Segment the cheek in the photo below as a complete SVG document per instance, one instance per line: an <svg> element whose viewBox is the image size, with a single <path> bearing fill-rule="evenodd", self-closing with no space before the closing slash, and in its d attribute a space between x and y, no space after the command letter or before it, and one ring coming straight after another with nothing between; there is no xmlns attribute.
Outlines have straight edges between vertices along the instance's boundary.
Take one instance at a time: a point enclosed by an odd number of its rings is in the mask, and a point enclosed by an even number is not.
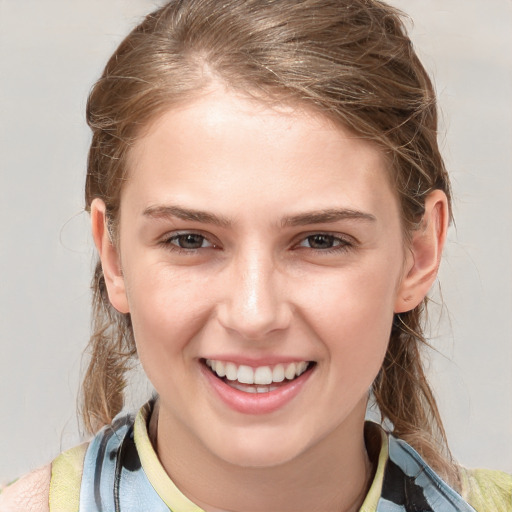
<svg viewBox="0 0 512 512"><path fill-rule="evenodd" d="M336 274L318 281L314 287L305 285L301 293L303 300L301 310L307 325L310 325L327 348L327 353L337 367L343 367L343 373L355 376L354 383L359 380L358 375L369 374L376 374L382 363L387 347L391 330L396 291L400 273L398 266L390 267L379 264Z"/></svg>
<svg viewBox="0 0 512 512"><path fill-rule="evenodd" d="M400 276L400 270L397 265L383 265L380 260L374 266L361 264L350 269L340 269L336 271L318 275L312 280L304 280L294 289L293 293L301 303L304 311L311 311L311 317L316 319L316 323L331 326L334 330L338 324L356 327L364 325L363 331L367 331L374 326L378 327L381 321L388 323L393 314L394 304Z"/></svg>
<svg viewBox="0 0 512 512"><path fill-rule="evenodd" d="M186 272L172 271L167 266L157 264L146 266L141 274L133 273L125 277L127 284L127 292L136 343L140 357L165 358L171 354L183 349L201 327L210 313L209 301L204 292L205 281L199 277Z"/></svg>

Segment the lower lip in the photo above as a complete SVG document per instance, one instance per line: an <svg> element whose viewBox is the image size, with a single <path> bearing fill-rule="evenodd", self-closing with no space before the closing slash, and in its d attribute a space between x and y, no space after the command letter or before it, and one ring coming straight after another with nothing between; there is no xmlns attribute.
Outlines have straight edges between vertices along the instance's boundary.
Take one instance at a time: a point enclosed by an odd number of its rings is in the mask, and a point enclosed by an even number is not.
<svg viewBox="0 0 512 512"><path fill-rule="evenodd" d="M263 393L249 393L233 388L217 377L206 367L202 364L202 371L212 388L224 403L234 410L246 414L267 414L275 411L283 407L297 396L313 372L313 369L309 369L300 376L275 390Z"/></svg>

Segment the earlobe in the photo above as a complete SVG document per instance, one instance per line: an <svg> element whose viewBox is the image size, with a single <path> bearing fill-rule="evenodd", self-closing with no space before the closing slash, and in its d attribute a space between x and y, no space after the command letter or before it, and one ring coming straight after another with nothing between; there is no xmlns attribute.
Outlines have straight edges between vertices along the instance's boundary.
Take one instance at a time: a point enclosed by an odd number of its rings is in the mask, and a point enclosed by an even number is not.
<svg viewBox="0 0 512 512"><path fill-rule="evenodd" d="M419 228L412 233L412 240L409 250L411 256L407 258L405 274L399 288L395 304L395 313L402 313L413 309L420 304L430 289L436 278L446 237L449 221L449 208L446 194L440 190L434 190L428 196L425 202L425 211Z"/></svg>
<svg viewBox="0 0 512 512"><path fill-rule="evenodd" d="M106 208L104 203L101 199L95 198L91 205L91 219L93 239L99 254L109 298L112 305L121 313L129 313L129 307L127 298L124 278L122 272L118 250L109 232L107 221Z"/></svg>

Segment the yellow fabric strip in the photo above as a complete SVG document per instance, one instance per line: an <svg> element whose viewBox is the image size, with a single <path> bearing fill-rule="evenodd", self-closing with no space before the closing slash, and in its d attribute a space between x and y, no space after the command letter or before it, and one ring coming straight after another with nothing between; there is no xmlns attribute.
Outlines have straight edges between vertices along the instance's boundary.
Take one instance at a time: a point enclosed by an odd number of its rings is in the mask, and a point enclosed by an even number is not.
<svg viewBox="0 0 512 512"><path fill-rule="evenodd" d="M512 475L500 471L484 469L471 469L460 468L461 481L462 487L462 496L475 510L485 512L512 512Z"/></svg>
<svg viewBox="0 0 512 512"><path fill-rule="evenodd" d="M360 512L376 512L378 503L381 496L384 477L384 473L387 461L389 457L389 448L387 435L382 428L378 427L379 429L381 437L381 444L378 461L377 469L372 483L368 493L360 509Z"/></svg>
<svg viewBox="0 0 512 512"><path fill-rule="evenodd" d="M151 408L148 403L139 412L136 418L134 428L134 439L143 469L151 484L160 497L169 508L174 512L205 512L196 505L185 496L181 492L172 481L163 468L154 450L149 438L147 428L147 422Z"/></svg>
<svg viewBox="0 0 512 512"><path fill-rule="evenodd" d="M79 512L80 492L84 458L88 443L84 443L61 454L52 462L52 471L50 484L49 507L50 512Z"/></svg>

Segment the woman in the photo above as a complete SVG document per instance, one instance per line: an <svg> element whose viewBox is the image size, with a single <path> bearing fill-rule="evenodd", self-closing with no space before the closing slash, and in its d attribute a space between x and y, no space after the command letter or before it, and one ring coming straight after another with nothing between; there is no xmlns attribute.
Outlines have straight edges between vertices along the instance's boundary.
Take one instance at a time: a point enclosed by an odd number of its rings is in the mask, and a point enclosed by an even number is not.
<svg viewBox="0 0 512 512"><path fill-rule="evenodd" d="M91 362L84 383L84 420L91 433L106 425L90 444L61 455L53 464L8 490L15 501L25 489L39 489L34 499L51 510L422 510L508 510L511 482L504 474L467 472L452 463L438 410L421 365L421 315L425 297L436 276L450 215L450 186L436 140L436 103L430 80L413 51L396 11L380 2L204 1L171 2L146 18L118 48L89 97L88 120L93 132L85 197L100 258L94 276L94 331L91 340ZM125 371L136 353L158 394L136 417L115 417L122 407ZM364 419L370 395L391 427L393 437Z"/></svg>

